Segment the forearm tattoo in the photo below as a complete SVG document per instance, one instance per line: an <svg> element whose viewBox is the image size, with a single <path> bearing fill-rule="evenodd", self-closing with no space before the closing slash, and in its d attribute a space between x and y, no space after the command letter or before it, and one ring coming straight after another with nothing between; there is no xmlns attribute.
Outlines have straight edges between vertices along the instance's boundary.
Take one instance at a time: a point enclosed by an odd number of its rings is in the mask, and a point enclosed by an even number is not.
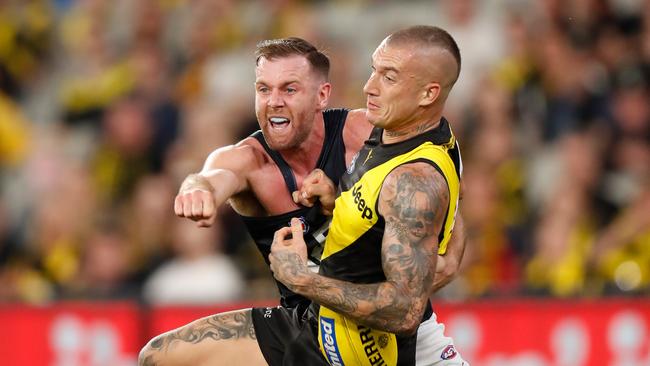
<svg viewBox="0 0 650 366"><path fill-rule="evenodd" d="M361 285L336 280L316 275L309 285L307 296L319 303L342 313L362 324L379 329L396 332L405 324L415 324L419 323L428 299L435 270L435 261L437 257L438 234L442 226L449 202L449 193L445 179L432 166L421 163L396 168L385 180L380 199L380 210L386 222L382 248L382 263L387 282Z"/></svg>
<svg viewBox="0 0 650 366"><path fill-rule="evenodd" d="M256 339L251 313L250 311L238 312L219 314L204 318L173 331L161 335L153 339L149 344L149 346L142 359L141 365L156 365L153 355L146 353L168 352L176 343L182 343L197 344L205 340L215 340L238 339L245 338Z"/></svg>
<svg viewBox="0 0 650 366"><path fill-rule="evenodd" d="M272 267L276 279L284 284L291 290L295 292L299 292L302 290L300 284L312 273L299 255L292 251L284 250L280 250L273 253L273 255L276 259Z"/></svg>

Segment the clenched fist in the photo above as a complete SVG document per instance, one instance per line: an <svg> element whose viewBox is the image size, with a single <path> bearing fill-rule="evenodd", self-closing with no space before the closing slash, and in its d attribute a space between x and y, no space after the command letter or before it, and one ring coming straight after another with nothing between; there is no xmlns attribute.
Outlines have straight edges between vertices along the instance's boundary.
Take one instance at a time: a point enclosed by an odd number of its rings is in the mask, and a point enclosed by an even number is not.
<svg viewBox="0 0 650 366"><path fill-rule="evenodd" d="M321 210L324 215L332 215L334 207L334 203L336 196L336 188L333 183L321 169L315 169L304 179L302 185L298 191L292 192L292 197L295 203L303 205L303 206L312 207L318 199L321 204Z"/></svg>
<svg viewBox="0 0 650 366"><path fill-rule="evenodd" d="M187 180L174 200L174 208L176 216L188 218L194 221L198 222L199 227L208 227L212 225L216 219L217 207L213 193L213 189L208 184L201 187L196 187L196 177L193 178L194 182L188 182Z"/></svg>

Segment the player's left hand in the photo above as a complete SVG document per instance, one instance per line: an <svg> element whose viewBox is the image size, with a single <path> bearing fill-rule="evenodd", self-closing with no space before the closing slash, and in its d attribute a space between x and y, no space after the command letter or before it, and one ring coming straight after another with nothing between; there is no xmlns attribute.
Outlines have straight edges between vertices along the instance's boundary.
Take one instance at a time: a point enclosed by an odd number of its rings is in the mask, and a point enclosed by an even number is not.
<svg viewBox="0 0 650 366"><path fill-rule="evenodd" d="M307 247L303 237L303 229L300 220L296 218L292 218L290 227L286 227L276 231L269 256L270 266L275 278L287 286L291 290L296 291L300 286L306 275L312 274L308 269L307 260Z"/></svg>

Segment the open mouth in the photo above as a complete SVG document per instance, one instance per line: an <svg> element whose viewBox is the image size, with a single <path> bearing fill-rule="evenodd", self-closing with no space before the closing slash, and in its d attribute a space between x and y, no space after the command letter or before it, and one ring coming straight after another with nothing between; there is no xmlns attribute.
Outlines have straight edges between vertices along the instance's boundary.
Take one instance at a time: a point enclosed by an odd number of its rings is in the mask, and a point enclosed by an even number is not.
<svg viewBox="0 0 650 366"><path fill-rule="evenodd" d="M289 126L290 122L291 121L287 118L283 117L270 117L269 120L270 126L274 129L283 129Z"/></svg>

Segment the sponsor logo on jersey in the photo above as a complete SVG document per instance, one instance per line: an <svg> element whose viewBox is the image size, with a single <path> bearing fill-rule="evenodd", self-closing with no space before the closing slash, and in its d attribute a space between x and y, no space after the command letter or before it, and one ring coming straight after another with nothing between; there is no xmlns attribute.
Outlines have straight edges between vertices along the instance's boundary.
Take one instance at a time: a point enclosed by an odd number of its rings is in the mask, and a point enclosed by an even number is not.
<svg viewBox="0 0 650 366"><path fill-rule="evenodd" d="M389 342L389 337L385 334L381 334L378 340L378 343L379 347L383 349L384 348L388 346Z"/></svg>
<svg viewBox="0 0 650 366"><path fill-rule="evenodd" d="M362 345L366 356L371 365L375 365L380 366L387 365L383 358L377 347L377 344L372 334L372 329L362 325L358 325L359 334ZM387 345L388 341L387 338L383 340L384 344L383 348ZM380 336L380 338L380 348L382 341Z"/></svg>
<svg viewBox="0 0 650 366"><path fill-rule="evenodd" d="M361 196L361 191L362 185L354 186L352 193L353 198L358 210L361 212L361 216L362 218L371 220L373 217L373 212L370 207L366 206L366 202Z"/></svg>
<svg viewBox="0 0 650 366"><path fill-rule="evenodd" d="M448 360L454 358L457 354L457 353L453 344L450 344L444 348L441 354L441 359L444 360Z"/></svg>
<svg viewBox="0 0 650 366"><path fill-rule="evenodd" d="M335 366L344 366L339 350L337 343L336 335L335 330L335 323L333 319L326 317L320 316L320 321L322 344L327 358L330 365Z"/></svg>
<svg viewBox="0 0 650 366"><path fill-rule="evenodd" d="M305 217L302 216L298 218L300 220L303 232L303 233L307 233L309 230L309 225ZM287 226L291 226L291 221L289 221L287 225Z"/></svg>
<svg viewBox="0 0 650 366"><path fill-rule="evenodd" d="M365 165L368 161L372 157L373 149L370 149L367 156L362 165Z"/></svg>

